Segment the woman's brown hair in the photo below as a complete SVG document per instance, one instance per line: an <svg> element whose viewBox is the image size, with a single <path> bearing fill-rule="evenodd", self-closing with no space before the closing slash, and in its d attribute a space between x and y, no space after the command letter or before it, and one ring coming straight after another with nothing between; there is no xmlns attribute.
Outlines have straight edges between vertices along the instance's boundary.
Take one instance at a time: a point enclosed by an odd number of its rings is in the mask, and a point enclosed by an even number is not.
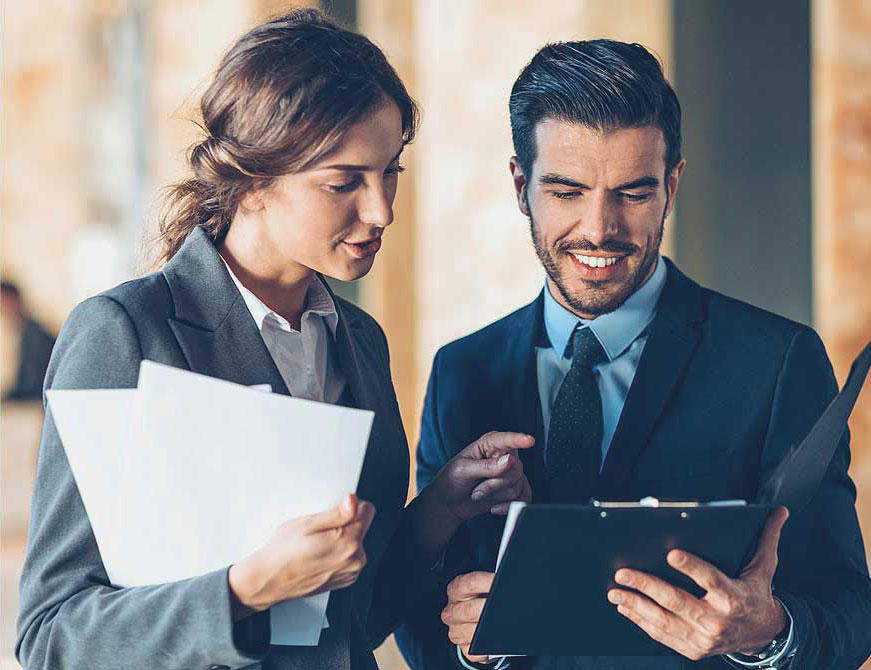
<svg viewBox="0 0 871 670"><path fill-rule="evenodd" d="M258 26L241 37L224 56L200 104L203 128L208 135L187 154L194 176L169 187L165 207L159 220L159 241L162 245L159 262L171 260L193 228L200 226L216 241L223 239L245 193L269 187L276 177L305 169L334 148L351 126L379 107L385 99L396 103L401 113L404 143L413 140L418 120L418 108L380 49L364 37L342 28L315 9L294 10Z"/></svg>

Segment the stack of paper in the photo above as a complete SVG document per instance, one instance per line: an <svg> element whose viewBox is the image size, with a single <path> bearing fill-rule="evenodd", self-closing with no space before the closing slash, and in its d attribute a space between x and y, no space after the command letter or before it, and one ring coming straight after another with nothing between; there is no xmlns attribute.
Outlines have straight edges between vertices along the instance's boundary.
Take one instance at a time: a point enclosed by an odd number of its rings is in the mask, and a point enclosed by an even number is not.
<svg viewBox="0 0 871 670"><path fill-rule="evenodd" d="M235 563L266 543L280 524L294 517L316 513L338 504L346 494L356 490L374 416L372 412L314 402L271 393L146 361L141 364L138 388L113 390L48 390L49 405L92 526L110 581L120 587L164 583L200 575ZM271 609L272 645L316 645L326 621L327 593L312 597L284 602Z"/></svg>

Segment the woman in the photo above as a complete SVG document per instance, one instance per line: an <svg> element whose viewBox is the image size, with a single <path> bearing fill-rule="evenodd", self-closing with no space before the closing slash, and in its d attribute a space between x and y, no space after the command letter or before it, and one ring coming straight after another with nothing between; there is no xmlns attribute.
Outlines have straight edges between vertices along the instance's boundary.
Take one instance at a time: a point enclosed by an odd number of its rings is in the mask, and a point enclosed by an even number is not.
<svg viewBox="0 0 871 670"><path fill-rule="evenodd" d="M189 154L194 177L174 187L161 228L165 265L161 271L124 284L79 305L69 317L54 352L45 386L56 388L135 387L140 363L145 358L244 384L270 383L276 392L375 410L376 417L357 493L332 510L285 523L262 549L224 569L183 581L146 587L118 588L110 584L51 416L47 415L40 452L28 551L22 580L17 655L27 670L75 668L375 668L371 649L393 629L413 595L409 585L426 572L461 521L530 494L515 450L531 445L531 437L491 433L461 452L407 509L408 452L392 386L385 337L373 318L331 294L320 274L348 280L366 275L391 221L403 147L414 138L417 108L381 52L365 38L341 29L315 11L297 11L258 26L240 39L227 53L200 105L207 137ZM268 609L277 602L330 590L329 624L316 647L270 647Z"/></svg>

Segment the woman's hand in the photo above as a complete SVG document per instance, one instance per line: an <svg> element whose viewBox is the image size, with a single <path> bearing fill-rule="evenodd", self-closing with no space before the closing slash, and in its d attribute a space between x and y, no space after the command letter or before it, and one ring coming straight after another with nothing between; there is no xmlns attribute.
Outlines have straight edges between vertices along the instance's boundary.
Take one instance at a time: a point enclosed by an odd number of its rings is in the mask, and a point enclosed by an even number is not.
<svg viewBox="0 0 871 670"><path fill-rule="evenodd" d="M531 489L516 450L529 448L534 445L534 438L525 434L506 432L489 432L462 450L443 467L429 487L440 503L462 522L485 512L505 514L511 501L529 502L531 498Z"/></svg>
<svg viewBox="0 0 871 670"><path fill-rule="evenodd" d="M412 504L412 516L417 542L427 559L439 553L462 523L483 513L505 514L511 501L531 501L531 489L516 450L533 447L534 438L525 434L505 432L489 432L461 451L442 468L436 477L418 496Z"/></svg>
<svg viewBox="0 0 871 670"><path fill-rule="evenodd" d="M262 611L281 601L298 598L347 587L355 582L366 563L363 541L374 517L375 509L371 503L358 500L355 495L349 494L340 505L320 513L290 520L280 526L269 542L247 558L231 566L228 577L231 590L245 608L255 611Z"/></svg>

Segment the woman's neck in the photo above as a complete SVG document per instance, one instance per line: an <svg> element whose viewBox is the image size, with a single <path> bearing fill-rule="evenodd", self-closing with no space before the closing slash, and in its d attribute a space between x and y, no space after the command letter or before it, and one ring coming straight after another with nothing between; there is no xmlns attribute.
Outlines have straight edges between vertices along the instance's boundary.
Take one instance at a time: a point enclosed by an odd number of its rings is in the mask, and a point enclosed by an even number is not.
<svg viewBox="0 0 871 670"><path fill-rule="evenodd" d="M305 308L306 295L315 274L310 268L294 263L283 262L262 245L241 235L234 235L232 224L225 238L218 248L219 253L242 284L246 288L272 310L287 320L293 328L299 330L302 314Z"/></svg>

